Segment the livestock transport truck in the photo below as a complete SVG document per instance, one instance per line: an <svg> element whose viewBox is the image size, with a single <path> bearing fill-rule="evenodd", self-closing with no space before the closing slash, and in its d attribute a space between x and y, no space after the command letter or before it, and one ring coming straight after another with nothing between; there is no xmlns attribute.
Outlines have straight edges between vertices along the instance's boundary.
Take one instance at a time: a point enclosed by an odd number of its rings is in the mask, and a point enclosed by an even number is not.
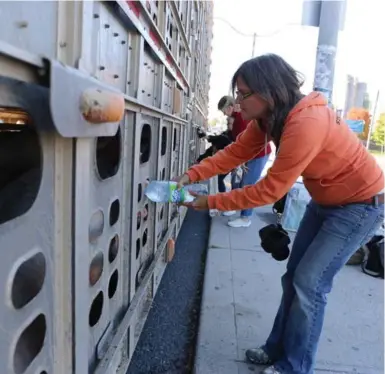
<svg viewBox="0 0 385 374"><path fill-rule="evenodd" d="M195 128L205 127L208 103L213 6L211 1L0 1L0 323L0 372L16 374L48 374L125 373L168 261L172 258L172 239L176 239L186 213L169 204L151 204L144 196L145 181L156 179L168 180L181 173L196 159L202 147Z"/></svg>

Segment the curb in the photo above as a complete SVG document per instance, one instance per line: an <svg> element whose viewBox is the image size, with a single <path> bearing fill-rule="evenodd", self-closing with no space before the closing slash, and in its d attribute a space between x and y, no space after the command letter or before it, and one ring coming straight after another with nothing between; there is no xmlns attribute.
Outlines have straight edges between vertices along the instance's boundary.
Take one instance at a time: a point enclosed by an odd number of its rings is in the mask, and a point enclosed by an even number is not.
<svg viewBox="0 0 385 374"><path fill-rule="evenodd" d="M213 224L212 226L212 219L210 222L210 229L208 238L206 258L206 264L204 273L202 295L200 310L200 317L198 329L198 333L195 350L194 364L193 369L193 374L202 374L197 371L197 360L200 355L200 351L202 346L202 315L205 297L207 293L207 282L204 281L207 279L207 274L209 273L210 267L208 260L209 252L211 247ZM213 194L217 193L217 177L209 179L209 194ZM210 215L212 218L215 214L210 209Z"/></svg>
<svg viewBox="0 0 385 374"><path fill-rule="evenodd" d="M218 360L218 351L220 356L223 355L236 358L237 352L235 324L232 328L223 330L225 335L218 346L213 346L208 338L212 334L212 330L221 327L215 327L216 323L228 325L234 322L234 310L228 309L229 313L225 313L225 318L222 318L223 313L215 312L219 318L213 326L213 308L216 309L213 305L214 300L212 299L214 286L220 277L221 278L224 272L218 271L218 256L227 259L228 265L230 264L230 248L223 252L217 249L213 244L217 227L215 223L219 218L216 211L212 216L208 240L208 244L206 258L206 264L204 273L200 311L200 315L195 352L194 362L192 374L238 374L238 365L235 359ZM215 177L210 182L210 193L217 191L217 181ZM229 296L228 292L233 295L232 287L227 287L225 293ZM226 282L230 282L228 276ZM228 314L231 314L230 319Z"/></svg>

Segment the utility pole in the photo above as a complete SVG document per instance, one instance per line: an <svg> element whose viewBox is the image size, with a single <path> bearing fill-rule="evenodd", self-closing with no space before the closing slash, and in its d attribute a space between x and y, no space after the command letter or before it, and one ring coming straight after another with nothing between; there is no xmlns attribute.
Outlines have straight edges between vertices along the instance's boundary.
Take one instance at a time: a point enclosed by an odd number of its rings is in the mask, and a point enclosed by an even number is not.
<svg viewBox="0 0 385 374"><path fill-rule="evenodd" d="M344 25L346 5L345 0L315 1L305 1L303 5L303 17L302 24L311 26L315 26L319 28L318 43L317 47L315 73L313 88L316 91L322 92L328 100L330 105L332 102L333 86L334 80L335 60L336 56L339 30L342 30Z"/></svg>
<svg viewBox="0 0 385 374"><path fill-rule="evenodd" d="M380 92L378 89L377 92L376 99L374 103L372 115L371 120L369 126L368 137L366 143L366 149L369 149L370 143L371 134L374 126L375 117L376 115Z"/></svg>
<svg viewBox="0 0 385 374"><path fill-rule="evenodd" d="M256 33L253 34L253 38L252 53L252 58L254 58L255 54L255 47L257 35Z"/></svg>

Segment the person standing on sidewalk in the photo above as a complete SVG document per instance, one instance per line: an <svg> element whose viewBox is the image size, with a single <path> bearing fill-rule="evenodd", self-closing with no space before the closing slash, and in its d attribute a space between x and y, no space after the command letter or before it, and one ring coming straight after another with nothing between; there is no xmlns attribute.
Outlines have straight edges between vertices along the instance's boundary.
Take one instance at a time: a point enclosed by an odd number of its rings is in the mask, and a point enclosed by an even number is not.
<svg viewBox="0 0 385 374"><path fill-rule="evenodd" d="M219 173L224 173L252 158L272 139L278 148L277 156L267 175L256 184L226 193L208 196L199 196L188 206L197 210L212 209L225 210L250 208L271 204L277 201L288 192L299 176L303 175L303 181L312 198L302 220L293 244L286 271L282 278L283 296L270 334L264 346L247 350L246 357L252 363L271 366L263 370L263 374L313 374L317 348L323 325L328 294L331 290L335 276L358 248L370 240L384 220L384 173L372 155L367 151L358 138L327 104L325 97L320 92L313 92L305 96L300 91L303 82L297 72L278 55L268 54L246 61L235 73L232 82L233 89L237 88L237 96L244 119L253 120L236 141L212 157L193 167L179 179L179 185L207 179Z"/></svg>
<svg viewBox="0 0 385 374"><path fill-rule="evenodd" d="M199 163L203 160L208 157L212 157L216 152L223 149L227 146L232 143L231 137L229 137L228 130L218 135L211 135L207 137L207 141L212 144L206 151L197 158L196 162ZM218 188L219 193L226 192L225 178L228 174L221 174L217 176Z"/></svg>
<svg viewBox="0 0 385 374"><path fill-rule="evenodd" d="M238 185L234 182L235 176L232 172L232 189L241 188L249 185L253 185L258 181L269 158L271 151L270 142L252 159L247 161L245 165L241 181ZM246 129L249 120L244 120L242 116L239 104L236 104L234 98L230 96L223 96L218 103L218 109L229 118L231 129L232 140L235 141L240 134ZM228 226L237 228L244 227L248 227L252 224L250 218L253 213L253 208L241 210L240 218L228 222ZM225 215L230 216L235 214L235 210L224 212Z"/></svg>

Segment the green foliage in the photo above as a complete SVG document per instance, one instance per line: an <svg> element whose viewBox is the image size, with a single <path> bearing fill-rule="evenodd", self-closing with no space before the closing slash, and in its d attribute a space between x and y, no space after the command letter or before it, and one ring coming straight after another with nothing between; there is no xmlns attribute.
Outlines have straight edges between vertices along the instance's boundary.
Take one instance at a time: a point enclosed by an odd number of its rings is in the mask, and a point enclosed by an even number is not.
<svg viewBox="0 0 385 374"><path fill-rule="evenodd" d="M376 123L374 130L372 134L372 139L377 145L384 146L385 144L385 113L381 113L379 118Z"/></svg>

